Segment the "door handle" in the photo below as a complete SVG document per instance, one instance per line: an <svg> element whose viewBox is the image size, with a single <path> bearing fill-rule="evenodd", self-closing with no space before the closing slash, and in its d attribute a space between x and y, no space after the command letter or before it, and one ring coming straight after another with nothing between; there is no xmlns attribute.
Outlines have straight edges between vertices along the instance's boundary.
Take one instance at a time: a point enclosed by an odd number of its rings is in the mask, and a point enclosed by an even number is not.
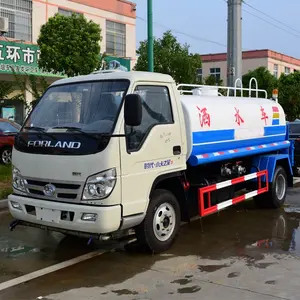
<svg viewBox="0 0 300 300"><path fill-rule="evenodd" d="M179 145L175 146L173 148L173 155L180 155L181 153L181 146Z"/></svg>

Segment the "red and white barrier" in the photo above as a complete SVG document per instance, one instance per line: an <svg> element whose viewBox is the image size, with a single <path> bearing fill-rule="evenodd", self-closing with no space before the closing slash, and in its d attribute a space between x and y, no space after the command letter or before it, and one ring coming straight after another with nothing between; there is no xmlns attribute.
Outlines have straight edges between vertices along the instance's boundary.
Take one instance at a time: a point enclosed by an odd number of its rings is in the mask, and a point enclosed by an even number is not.
<svg viewBox="0 0 300 300"><path fill-rule="evenodd" d="M199 215L202 217L216 212L236 204L245 200L266 192L268 191L268 171L266 170L261 171L236 178L222 182L198 189L198 197ZM255 178L258 178L258 189L247 193L243 195L234 198L220 203L213 206L211 206L211 200L210 193L217 190L233 185L238 184ZM204 195L208 193L208 205L209 206L205 207L205 202ZM262 187L261 180L264 175L265 177L265 182L266 186Z"/></svg>

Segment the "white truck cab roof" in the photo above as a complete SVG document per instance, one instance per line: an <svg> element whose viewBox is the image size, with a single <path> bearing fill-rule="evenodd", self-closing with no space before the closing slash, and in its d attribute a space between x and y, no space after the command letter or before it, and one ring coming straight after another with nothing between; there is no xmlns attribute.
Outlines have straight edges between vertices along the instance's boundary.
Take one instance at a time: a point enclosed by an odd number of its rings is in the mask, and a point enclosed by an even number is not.
<svg viewBox="0 0 300 300"><path fill-rule="evenodd" d="M174 82L173 78L169 75L159 73L149 72L132 71L128 72L120 71L97 71L91 74L67 78L55 81L51 86L60 85L64 84L80 82L89 81L107 80L116 79L127 79L131 81L157 82L172 83Z"/></svg>

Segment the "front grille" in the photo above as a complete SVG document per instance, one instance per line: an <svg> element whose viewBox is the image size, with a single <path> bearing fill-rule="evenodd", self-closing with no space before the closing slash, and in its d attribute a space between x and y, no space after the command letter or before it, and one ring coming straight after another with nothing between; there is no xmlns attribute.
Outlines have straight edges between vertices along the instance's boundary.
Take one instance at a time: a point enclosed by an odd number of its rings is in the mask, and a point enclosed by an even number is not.
<svg viewBox="0 0 300 300"><path fill-rule="evenodd" d="M76 199L77 195L78 194L73 194L59 193L58 196L60 198L72 199Z"/></svg>
<svg viewBox="0 0 300 300"><path fill-rule="evenodd" d="M60 183L57 182L54 184L56 188L63 189L75 189L75 190L80 188L80 185L76 184L72 184ZM48 184L50 183L45 181L28 180L27 179L27 183L30 185L43 186L43 187Z"/></svg>
<svg viewBox="0 0 300 300"><path fill-rule="evenodd" d="M37 197L43 199L55 201L70 202L80 202L81 198L82 191L83 185L78 183L68 182L62 182L42 180L38 180L30 178L25 178L25 185L27 192L29 196ZM48 184L52 184L55 188L55 192L53 196L47 196L44 192L44 187Z"/></svg>
<svg viewBox="0 0 300 300"><path fill-rule="evenodd" d="M44 196L44 193L42 191L33 189L31 188L28 189L29 193L33 194L40 195Z"/></svg>

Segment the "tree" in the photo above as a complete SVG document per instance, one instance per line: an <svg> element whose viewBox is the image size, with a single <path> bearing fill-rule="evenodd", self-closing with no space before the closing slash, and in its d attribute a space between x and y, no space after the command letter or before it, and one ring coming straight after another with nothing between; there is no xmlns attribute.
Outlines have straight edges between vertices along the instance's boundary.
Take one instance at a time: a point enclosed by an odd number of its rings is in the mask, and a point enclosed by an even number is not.
<svg viewBox="0 0 300 300"><path fill-rule="evenodd" d="M279 87L279 94L278 96L279 102L282 106L286 114L288 122L289 121L293 121L300 116L300 72L296 72L288 75L284 75L283 73L279 79L278 89Z"/></svg>
<svg viewBox="0 0 300 300"><path fill-rule="evenodd" d="M39 61L39 67L49 72L63 72L69 77L88 74L94 71L99 66L100 56L100 48L99 44L102 39L100 26L92 21L88 21L84 16L73 13L71 16L65 16L57 14L53 17L49 18L48 22L42 26L39 37L37 41L41 51Z"/></svg>
<svg viewBox="0 0 300 300"><path fill-rule="evenodd" d="M13 84L11 82L5 81L1 81L0 84L0 99L8 99L6 98L10 95L9 94L13 92L14 88L13 89Z"/></svg>
<svg viewBox="0 0 300 300"><path fill-rule="evenodd" d="M256 69L251 71L250 71L242 77L243 87L245 88L249 88L249 84L250 80L252 77L256 78L256 79L258 83L258 88L261 89L266 90L268 94L268 98L272 98L272 90L276 88L278 84L278 80L273 76L267 68L263 67L260 67ZM254 83L252 83L252 88L254 88Z"/></svg>
<svg viewBox="0 0 300 300"><path fill-rule="evenodd" d="M204 79L204 85L218 86L222 86L223 84L223 83L222 79L217 80L217 79L214 75L210 75L205 78Z"/></svg>
<svg viewBox="0 0 300 300"><path fill-rule="evenodd" d="M100 54L99 59L98 66L97 64L96 70L105 70L107 66L105 59L107 55L105 52L102 54Z"/></svg>
<svg viewBox="0 0 300 300"><path fill-rule="evenodd" d="M13 76L14 74L16 84L18 85L21 91L18 95L14 96L12 100L18 100L23 102L27 110L29 111L36 105L43 94L49 86L49 85L44 77L41 77L33 75L21 75L17 74L12 68ZM26 91L30 93L32 96L32 101L30 104L26 101L25 94Z"/></svg>
<svg viewBox="0 0 300 300"><path fill-rule="evenodd" d="M162 73L171 75L174 79L176 83L196 83L196 70L202 66L200 55L194 54L189 53L189 45L186 44L182 45L178 42L176 37L172 35L171 31L166 31L161 39L154 38L154 72ZM141 71L148 71L148 41L142 41L137 51L138 57L137 63L134 70Z"/></svg>

